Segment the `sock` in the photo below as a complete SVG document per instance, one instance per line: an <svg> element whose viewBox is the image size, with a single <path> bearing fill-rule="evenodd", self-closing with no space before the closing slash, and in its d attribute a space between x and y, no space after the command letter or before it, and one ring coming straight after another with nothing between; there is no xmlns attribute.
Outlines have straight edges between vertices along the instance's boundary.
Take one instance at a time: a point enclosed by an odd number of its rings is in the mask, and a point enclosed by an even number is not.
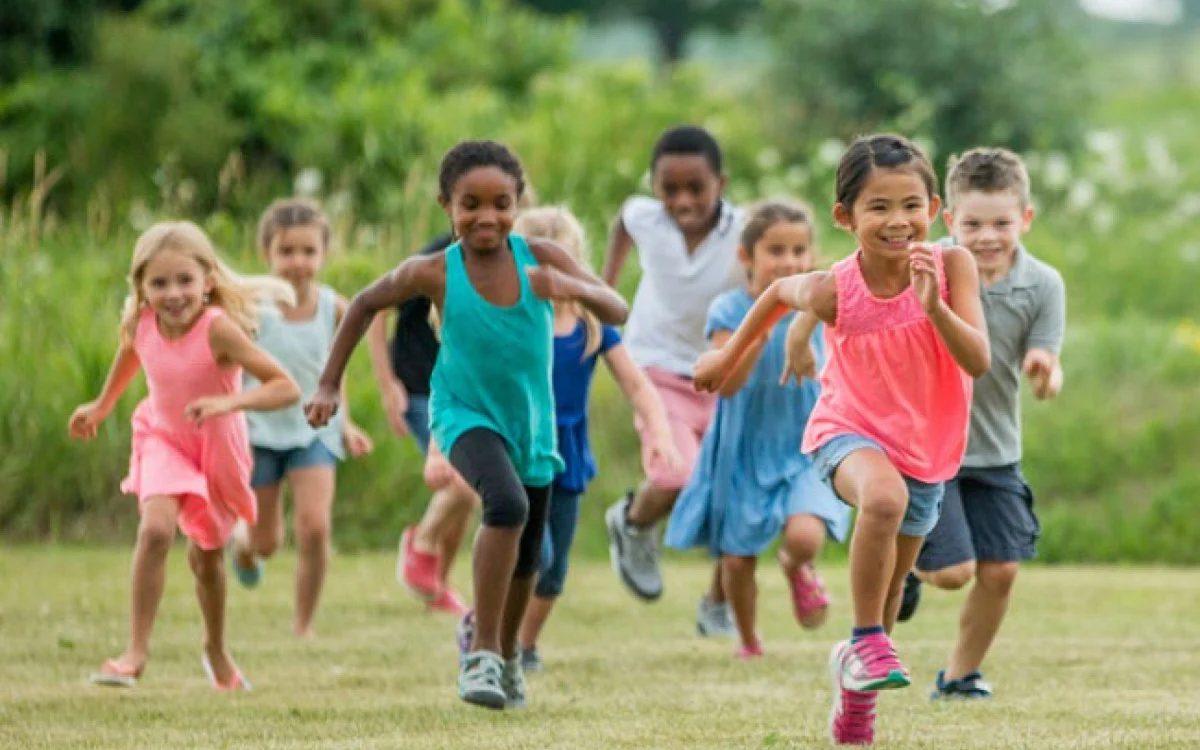
<svg viewBox="0 0 1200 750"><path fill-rule="evenodd" d="M881 635L885 633L883 626L876 626L861 628L856 627L852 629L851 643L856 642L865 637L873 635Z"/></svg>

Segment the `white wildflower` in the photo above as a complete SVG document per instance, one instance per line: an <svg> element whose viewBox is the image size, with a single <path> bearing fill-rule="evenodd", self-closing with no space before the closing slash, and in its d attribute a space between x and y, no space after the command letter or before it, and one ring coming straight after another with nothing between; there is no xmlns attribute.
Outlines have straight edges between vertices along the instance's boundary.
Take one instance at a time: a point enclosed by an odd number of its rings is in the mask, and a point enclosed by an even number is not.
<svg viewBox="0 0 1200 750"><path fill-rule="evenodd" d="M323 176L320 170L314 167L306 167L297 174L294 180L294 191L296 195L306 197L313 197L319 194L323 185Z"/></svg>

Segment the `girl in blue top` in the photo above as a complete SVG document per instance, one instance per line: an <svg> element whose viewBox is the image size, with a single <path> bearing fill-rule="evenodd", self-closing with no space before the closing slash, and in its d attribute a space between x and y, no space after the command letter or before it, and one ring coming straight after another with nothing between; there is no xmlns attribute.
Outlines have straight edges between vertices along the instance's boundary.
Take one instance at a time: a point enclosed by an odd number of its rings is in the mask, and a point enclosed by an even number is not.
<svg viewBox="0 0 1200 750"><path fill-rule="evenodd" d="M812 566L826 535L842 542L848 529L849 510L818 478L809 458L800 453L800 444L809 415L819 393L814 364L792 363L811 375L797 383L780 382L780 373L785 370L787 329L795 315L781 319L769 336L758 341L721 390L715 417L704 437L696 470L672 511L665 542L678 550L703 546L720 559L720 572L742 643L737 655L747 659L763 655L755 628L757 589L755 579L756 558L783 532L779 558L791 592L794 612L802 627L815 628L825 621L829 600ZM705 332L715 348L723 346L745 317L756 297L776 279L813 270L814 238L809 209L792 203L769 201L750 213L742 235L739 256L747 271L748 287L724 293L711 304ZM815 361L824 359L820 337L814 339Z"/></svg>
<svg viewBox="0 0 1200 750"><path fill-rule="evenodd" d="M589 443L587 413L591 381L598 358L603 357L616 381L652 436L650 448L656 458L672 466L680 463L665 410L657 392L641 369L634 363L615 328L601 324L591 312L574 302L554 304L554 351L553 382L559 451L566 467L554 479L536 587L519 632L523 669L537 672L543 667L536 648L537 640L564 586L579 512L581 496L597 470ZM575 216L565 207L545 207L523 212L515 224L515 231L528 238L546 238L562 246L582 267L590 267L583 230Z"/></svg>
<svg viewBox="0 0 1200 750"><path fill-rule="evenodd" d="M442 160L439 176L439 202L449 215L457 242L440 255L411 257L354 297L345 313L318 389L305 408L311 425L322 426L332 418L339 405L338 390L351 353L377 313L418 295L430 298L440 314L442 342L431 383L431 429L434 440L483 502L483 525L474 547L473 580L476 610L474 638L459 675L458 694L465 702L497 709L524 706L525 686L517 649L517 632L536 576L552 480L565 467L558 453L552 386L553 302L578 302L605 324L622 324L628 312L623 299L555 243L510 234L525 180L519 160L507 147L492 141L465 141L452 148Z"/></svg>
<svg viewBox="0 0 1200 750"><path fill-rule="evenodd" d="M254 462L251 484L256 494L259 508L258 521L252 528L241 522L235 529L231 563L240 582L246 587L257 587L263 575L262 559L272 556L284 543L283 489L285 481L290 487L294 509L295 542L298 549L293 630L297 636L309 637L325 576L331 533L331 512L335 492L336 464L347 454L358 457L372 451L371 439L345 415L316 431L308 425L300 403L291 408L273 412L247 412ZM333 290L317 281L327 255L331 229L318 204L298 198L275 201L260 218L258 248L270 267L271 274L290 283L295 292L296 305L275 304L260 311L257 343L285 368L306 395L314 392L336 329L348 303ZM258 383L247 373L246 388Z"/></svg>

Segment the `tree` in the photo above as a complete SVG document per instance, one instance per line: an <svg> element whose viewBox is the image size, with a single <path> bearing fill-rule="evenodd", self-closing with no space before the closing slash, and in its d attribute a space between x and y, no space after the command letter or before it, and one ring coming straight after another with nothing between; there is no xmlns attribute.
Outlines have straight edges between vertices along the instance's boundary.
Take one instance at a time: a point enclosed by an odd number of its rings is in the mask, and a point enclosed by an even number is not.
<svg viewBox="0 0 1200 750"><path fill-rule="evenodd" d="M631 16L649 24L655 33L663 61L669 64L676 62L683 57L686 41L693 31L706 27L714 27L723 31L732 31L761 8L762 0L523 0L524 4L546 13L559 14L581 13L592 19Z"/></svg>

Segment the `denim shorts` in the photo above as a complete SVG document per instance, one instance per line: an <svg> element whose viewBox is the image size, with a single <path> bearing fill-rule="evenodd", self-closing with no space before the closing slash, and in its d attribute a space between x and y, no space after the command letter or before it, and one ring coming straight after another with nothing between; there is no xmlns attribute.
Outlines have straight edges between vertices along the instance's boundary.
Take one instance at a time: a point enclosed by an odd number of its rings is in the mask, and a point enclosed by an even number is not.
<svg viewBox="0 0 1200 750"><path fill-rule="evenodd" d="M936 525L939 517L944 490L944 482L930 484L902 475L908 490L909 498L904 518L901 525L900 534L915 537L926 537ZM862 449L884 450L875 440L854 434L843 434L833 438L818 448L813 455L813 462L821 479L836 493L833 478L837 468L852 452Z"/></svg>
<svg viewBox="0 0 1200 750"><path fill-rule="evenodd" d="M410 434L417 443L423 455L427 455L431 438L429 412L429 395L408 394L408 408L405 413L404 418L409 428Z"/></svg>
<svg viewBox="0 0 1200 750"><path fill-rule="evenodd" d="M250 485L255 488L277 485L291 472L299 469L324 466L335 466L338 461L337 457L328 449L320 439L316 438L308 447L279 450L257 446L253 446L254 462Z"/></svg>

